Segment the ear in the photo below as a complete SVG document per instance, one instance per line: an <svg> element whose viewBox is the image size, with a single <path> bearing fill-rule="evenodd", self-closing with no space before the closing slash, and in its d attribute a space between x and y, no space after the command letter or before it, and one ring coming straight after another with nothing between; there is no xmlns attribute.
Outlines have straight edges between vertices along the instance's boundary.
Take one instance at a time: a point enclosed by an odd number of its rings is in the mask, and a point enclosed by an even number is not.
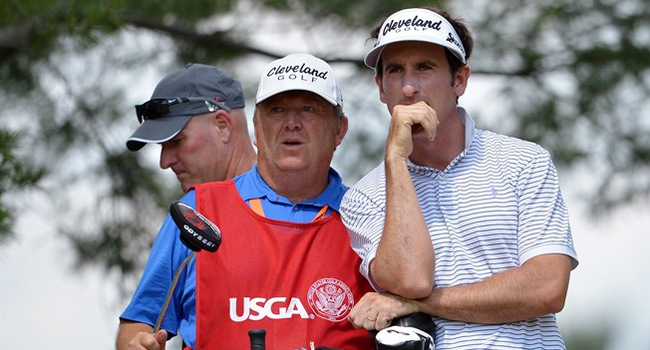
<svg viewBox="0 0 650 350"><path fill-rule="evenodd" d="M455 75L454 80L454 91L456 96L459 97L463 95L467 87L468 81L471 71L469 64L459 68Z"/></svg>
<svg viewBox="0 0 650 350"><path fill-rule="evenodd" d="M233 122L231 114L223 110L218 110L215 114L212 119L213 126L217 129L217 131L221 137L223 142L226 143L229 141L233 127Z"/></svg>
<svg viewBox="0 0 650 350"><path fill-rule="evenodd" d="M386 103L386 100L381 78L379 75L375 75L375 82L379 90L379 95L381 102Z"/></svg>
<svg viewBox="0 0 650 350"><path fill-rule="evenodd" d="M253 113L253 119L252 117L253 125L253 144L259 151L258 144L258 140L260 137L259 133L261 133L262 127L259 122L260 118L259 116L260 110L256 107Z"/></svg>
<svg viewBox="0 0 650 350"><path fill-rule="evenodd" d="M336 134L337 133L336 147L337 146L339 146L342 142L348 130L348 119L345 115L338 122Z"/></svg>

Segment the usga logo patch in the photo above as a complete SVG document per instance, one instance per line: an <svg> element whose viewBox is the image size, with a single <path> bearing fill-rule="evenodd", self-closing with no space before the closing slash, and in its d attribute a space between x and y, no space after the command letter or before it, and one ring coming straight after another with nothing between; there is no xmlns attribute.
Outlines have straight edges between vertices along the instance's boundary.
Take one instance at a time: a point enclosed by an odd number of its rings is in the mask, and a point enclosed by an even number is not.
<svg viewBox="0 0 650 350"><path fill-rule="evenodd" d="M274 319L288 319L296 317L304 319L313 319L317 316L328 321L337 322L345 320L354 305L354 297L349 287L343 282L334 278L324 278L318 280L311 285L308 291L307 298L308 303L314 314L308 313L300 298L296 297L273 297L269 298L257 297L245 297L240 300L241 306L236 298L229 298L229 315L231 320L235 322L243 322L247 320L258 321L265 318Z"/></svg>
<svg viewBox="0 0 650 350"><path fill-rule="evenodd" d="M313 283L309 289L307 297L309 305L314 313L319 317L328 320L336 322L344 320L348 315L354 305L354 298L350 289L346 284L339 280L334 278L323 278Z"/></svg>

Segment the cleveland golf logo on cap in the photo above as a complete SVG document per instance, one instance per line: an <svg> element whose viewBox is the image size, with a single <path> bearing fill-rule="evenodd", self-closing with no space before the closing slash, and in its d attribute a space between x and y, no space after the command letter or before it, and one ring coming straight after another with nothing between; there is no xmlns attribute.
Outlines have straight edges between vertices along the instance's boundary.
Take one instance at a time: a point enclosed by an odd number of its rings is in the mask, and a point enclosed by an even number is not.
<svg viewBox="0 0 650 350"><path fill-rule="evenodd" d="M267 74L267 77L274 77L279 80L289 79L292 80L299 79L305 81L310 81L315 82L319 78L325 80L327 79L328 71L320 71L317 69L307 66L304 62L300 65L280 66L272 67Z"/></svg>
<svg viewBox="0 0 650 350"><path fill-rule="evenodd" d="M416 15L412 18L407 19L391 20L386 22L383 28L382 33L383 36L386 36L389 32L394 31L398 32L402 30L406 31L413 30L425 30L430 29L440 31L441 29L442 20L435 22L431 20L427 20L421 19Z"/></svg>
<svg viewBox="0 0 650 350"><path fill-rule="evenodd" d="M364 62L370 68L376 68L382 51L389 44L405 41L421 41L443 46L454 54L461 62L466 63L466 51L457 33L449 21L437 13L426 9L414 8L399 11L387 18L382 25L378 38L373 48L366 55Z"/></svg>
<svg viewBox="0 0 650 350"><path fill-rule="evenodd" d="M261 78L256 97L256 105L273 96L288 91L305 91L314 93L336 106L343 106L343 101L340 90L337 84L331 67L323 60L309 54L299 53L295 54L291 54L268 64L264 70Z"/></svg>

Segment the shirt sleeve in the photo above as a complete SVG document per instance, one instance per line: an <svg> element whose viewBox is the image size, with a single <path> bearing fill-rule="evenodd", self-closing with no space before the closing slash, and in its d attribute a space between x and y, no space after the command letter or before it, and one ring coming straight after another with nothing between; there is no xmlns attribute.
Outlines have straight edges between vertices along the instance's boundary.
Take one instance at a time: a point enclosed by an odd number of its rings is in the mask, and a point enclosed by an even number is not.
<svg viewBox="0 0 650 350"><path fill-rule="evenodd" d="M156 237L142 276L138 286L129 304L119 318L123 319L154 325L161 311L167 293L177 269L185 258L190 254L191 250L184 246L179 238L180 231L168 213ZM182 273L180 277L161 327L174 336L177 332L181 321L181 317L184 312L183 297L187 273ZM180 201L195 208L195 200L194 191L190 191ZM189 263L186 270L190 268Z"/></svg>
<svg viewBox="0 0 650 350"><path fill-rule="evenodd" d="M520 265L534 256L545 254L561 254L568 255L572 260L572 270L578 265L577 255L574 246L569 222L568 211L562 196L556 169L548 153L543 151L533 158L530 162L520 173L517 180L517 195L519 199L519 229L518 240Z"/></svg>
<svg viewBox="0 0 650 350"><path fill-rule="evenodd" d="M373 198L365 193L362 186L365 179L358 184L347 191L341 203L340 212L342 220L347 229L350 236L351 245L354 251L359 255L362 260L360 267L360 271L363 276L367 278L375 290L380 290L372 278L369 268L370 262L375 258L377 250L383 230L385 219L385 193L382 189L372 192L376 194Z"/></svg>

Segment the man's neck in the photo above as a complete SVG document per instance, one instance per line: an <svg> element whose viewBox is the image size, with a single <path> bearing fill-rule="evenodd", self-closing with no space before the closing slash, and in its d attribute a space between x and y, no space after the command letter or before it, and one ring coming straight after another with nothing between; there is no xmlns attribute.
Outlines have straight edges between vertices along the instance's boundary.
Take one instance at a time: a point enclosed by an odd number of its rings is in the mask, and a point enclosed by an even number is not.
<svg viewBox="0 0 650 350"><path fill-rule="evenodd" d="M241 147L235 147L232 155L230 164L227 171L226 178L227 179L240 175L250 170L256 161L256 155L254 150L251 144L246 145L242 145Z"/></svg>
<svg viewBox="0 0 650 350"><path fill-rule="evenodd" d="M280 172L274 173L270 171L266 171L263 166L257 165L262 177L267 184L279 195L286 198L293 203L298 203L307 200L315 198L323 192L327 188L329 181L328 176L328 172L316 171L302 172L298 171L294 172Z"/></svg>

